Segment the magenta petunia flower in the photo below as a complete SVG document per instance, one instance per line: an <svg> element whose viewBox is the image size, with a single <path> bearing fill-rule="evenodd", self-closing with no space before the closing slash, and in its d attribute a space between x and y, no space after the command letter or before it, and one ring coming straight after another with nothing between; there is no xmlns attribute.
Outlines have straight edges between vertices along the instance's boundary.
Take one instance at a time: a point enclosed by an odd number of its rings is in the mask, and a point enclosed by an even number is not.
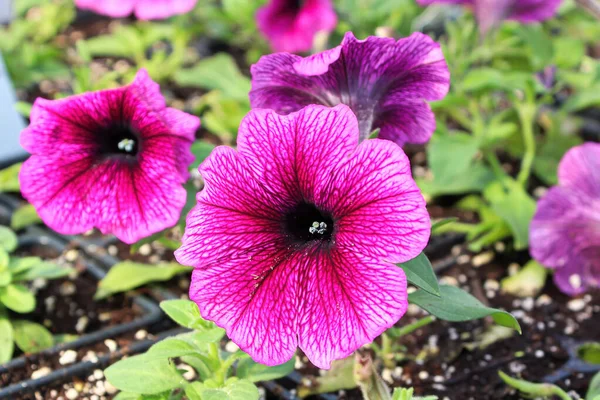
<svg viewBox="0 0 600 400"><path fill-rule="evenodd" d="M315 35L320 31L331 32L337 24L337 18L331 0L271 0L268 4L260 8L256 15L257 24L259 29L268 40L275 51L296 52L309 51L312 47Z"/></svg>
<svg viewBox="0 0 600 400"><path fill-rule="evenodd" d="M600 143L587 143L570 149L562 159L558 171L559 185L551 188L539 202L536 213L530 226L530 254L544 266L555 269L554 280L558 287L565 293L573 295L581 293L588 289L600 287Z"/></svg>
<svg viewBox="0 0 600 400"><path fill-rule="evenodd" d="M333 106L341 103L350 106L358 118L361 140L367 138L376 128L380 128L380 138L394 141L399 144L427 142L435 129L435 117L427 102L441 99L447 94L449 87L449 72L440 46L429 37L421 33L414 33L409 37L396 41L390 38L370 37L364 40L358 40L348 31L340 46L305 58L287 53L279 53L263 56L252 68L252 90L249 97L253 108L271 108L279 113L286 114L296 111L309 104L318 104Z"/></svg>
<svg viewBox="0 0 600 400"><path fill-rule="evenodd" d="M91 10L96 13L116 18L126 17L134 13L138 19L147 20L164 19L175 15L184 14L192 10L196 4L197 0L74 0L78 8Z"/></svg>
<svg viewBox="0 0 600 400"><path fill-rule="evenodd" d="M186 201L186 192L182 185L189 176L187 166L194 160L190 148L200 123L199 118L166 106L158 85L151 80L145 70L140 70L132 84L118 89L105 90L52 101L39 98L34 104L31 114L31 125L21 133L21 145L33 155L22 166L20 177L22 195L35 207L45 224L62 234L78 234L97 227L104 233L111 233L129 244L175 224Z"/></svg>
<svg viewBox="0 0 600 400"><path fill-rule="evenodd" d="M344 357L375 338L399 319L407 309L407 281L402 269L393 265L416 257L426 245L430 231L430 222L423 198L411 176L409 161L400 147L391 142L374 139L358 143L357 119L348 107L341 105L332 108L312 105L285 117L270 110L252 110L240 124L237 150L219 146L199 168L206 186L197 196L198 203L188 216L183 246L174 253L181 264L195 266L189 295L198 305L202 316L225 328L229 337L258 362L273 366L289 360L299 346L316 366L329 369L332 360Z"/></svg>
<svg viewBox="0 0 600 400"><path fill-rule="evenodd" d="M529 23L540 22L551 18L555 15L562 0L416 0L421 6L440 3L464 4L474 9L475 15L482 33L484 33L501 22L506 19L518 21L522 23Z"/></svg>

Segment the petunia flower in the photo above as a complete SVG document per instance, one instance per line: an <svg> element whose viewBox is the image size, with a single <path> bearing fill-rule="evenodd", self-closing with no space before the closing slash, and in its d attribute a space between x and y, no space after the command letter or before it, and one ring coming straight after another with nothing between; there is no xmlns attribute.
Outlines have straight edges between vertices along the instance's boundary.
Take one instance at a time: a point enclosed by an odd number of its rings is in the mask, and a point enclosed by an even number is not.
<svg viewBox="0 0 600 400"><path fill-rule="evenodd" d="M20 174L21 190L23 195L35 208L46 225L62 234L79 234L96 227L103 233L112 233L125 242L131 243L176 224L186 200L186 192L182 185L189 176L188 165L194 160L190 148L200 122L198 118L175 109L166 107L158 85L151 80L145 70L140 70L133 83L125 87L83 94L53 101L39 98L35 101L31 114L31 124L21 134L21 145L33 155L23 164Z"/></svg>
<svg viewBox="0 0 600 400"><path fill-rule="evenodd" d="M298 52L309 51L312 47L315 36L318 32L323 31L329 33L334 29L337 23L337 18L331 0L271 0L268 4L258 10L256 17L258 28L267 39L275 51Z"/></svg>
<svg viewBox="0 0 600 400"><path fill-rule="evenodd" d="M555 269L554 280L558 287L567 294L575 295L592 288L600 288L600 143L585 143L568 151L560 162L558 171L559 185L552 187L540 201L530 227L530 254L544 266Z"/></svg>
<svg viewBox="0 0 600 400"><path fill-rule="evenodd" d="M552 18L555 14L562 0L417 0L417 3L423 6L436 3L459 4L463 4L473 8L481 32L485 33L505 19L514 20L527 24L542 21Z"/></svg>
<svg viewBox="0 0 600 400"><path fill-rule="evenodd" d="M397 41L391 38L370 37L364 40L357 40L352 33L347 32L340 46L305 58L287 53L278 53L264 56L251 68L252 76L251 105L255 108L270 108L284 115L296 111L309 104L320 104L330 106L346 103L358 117L361 140L368 138L375 129L380 128L379 138L393 141L401 145L405 143L426 143L435 129L435 117L427 101L441 100L449 90L449 72L440 46L429 37L421 33L414 33L410 36Z"/></svg>
<svg viewBox="0 0 600 400"><path fill-rule="evenodd" d="M284 117L270 110L252 110L240 124L237 150L219 146L199 168L206 185L197 197L198 203L188 216L182 247L174 253L181 264L195 266L189 297L198 304L202 316L225 328L228 336L256 361L268 365L282 364L291 358L298 346L318 368L329 368L332 360L343 358L375 338L399 319L407 310L407 282L404 272L394 264L412 259L422 251L429 237L430 223L423 198L411 176L409 161L400 147L391 142L375 139L358 143L358 123L351 110L342 104L333 108L313 105Z"/></svg>
<svg viewBox="0 0 600 400"><path fill-rule="evenodd" d="M197 0L74 0L78 8L91 10L96 13L109 16L113 18L120 18L129 16L133 13L138 19L147 20L164 19L175 15L184 14L192 10L196 4Z"/></svg>

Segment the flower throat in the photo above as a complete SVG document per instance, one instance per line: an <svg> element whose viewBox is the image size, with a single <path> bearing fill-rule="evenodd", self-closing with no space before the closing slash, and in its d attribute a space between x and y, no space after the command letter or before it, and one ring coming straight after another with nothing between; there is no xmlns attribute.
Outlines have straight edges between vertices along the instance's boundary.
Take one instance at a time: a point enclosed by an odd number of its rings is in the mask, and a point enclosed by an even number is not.
<svg viewBox="0 0 600 400"><path fill-rule="evenodd" d="M283 225L286 235L290 236L295 241L305 243L316 240L323 241L330 241L332 236L334 226L334 222L331 216L327 213L320 211L315 205L304 202L302 202L288 212L284 218Z"/></svg>
<svg viewBox="0 0 600 400"><path fill-rule="evenodd" d="M140 148L140 141L139 134L126 123L116 123L103 129L97 134L100 139L100 145L99 149L101 154L107 156L119 156L128 158L131 157L133 158L137 156Z"/></svg>

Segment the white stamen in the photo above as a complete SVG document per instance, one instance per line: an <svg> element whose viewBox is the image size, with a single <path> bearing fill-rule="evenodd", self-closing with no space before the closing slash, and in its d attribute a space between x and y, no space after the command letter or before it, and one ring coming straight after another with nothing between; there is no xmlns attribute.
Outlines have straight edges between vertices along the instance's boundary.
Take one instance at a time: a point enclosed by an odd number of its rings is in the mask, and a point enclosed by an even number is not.
<svg viewBox="0 0 600 400"><path fill-rule="evenodd" d="M320 222L314 221L308 231L312 234L318 233L318 234L322 235L326 232L327 226L328 225L324 222Z"/></svg>
<svg viewBox="0 0 600 400"><path fill-rule="evenodd" d="M581 287L582 283L581 276L578 274L574 274L569 277L569 282L573 288L578 289Z"/></svg>
<svg viewBox="0 0 600 400"><path fill-rule="evenodd" d="M122 139L118 144L118 149L121 150L125 151L129 153L133 151L135 145L135 141L133 139L125 138L127 139Z"/></svg>

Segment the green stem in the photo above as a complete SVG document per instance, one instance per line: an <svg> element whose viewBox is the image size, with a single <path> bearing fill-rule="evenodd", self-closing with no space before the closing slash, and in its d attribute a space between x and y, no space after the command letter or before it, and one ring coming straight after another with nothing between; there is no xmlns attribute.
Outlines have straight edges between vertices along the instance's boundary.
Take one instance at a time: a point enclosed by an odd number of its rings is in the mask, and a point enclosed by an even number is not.
<svg viewBox="0 0 600 400"><path fill-rule="evenodd" d="M504 183L508 176L504 170L494 151L490 149L487 149L483 151L485 158L491 167L494 174L498 180L504 184Z"/></svg>
<svg viewBox="0 0 600 400"><path fill-rule="evenodd" d="M521 164L521 168L517 177L517 181L523 186L526 185L530 175L535 155L535 140L533 130L533 126L536 109L535 104L527 103L518 105L517 109L522 128L523 139L525 148L525 153Z"/></svg>
<svg viewBox="0 0 600 400"><path fill-rule="evenodd" d="M435 321L435 318L432 316L427 316L420 319L415 322L398 329L391 332L394 338L399 338L403 336L407 335Z"/></svg>

